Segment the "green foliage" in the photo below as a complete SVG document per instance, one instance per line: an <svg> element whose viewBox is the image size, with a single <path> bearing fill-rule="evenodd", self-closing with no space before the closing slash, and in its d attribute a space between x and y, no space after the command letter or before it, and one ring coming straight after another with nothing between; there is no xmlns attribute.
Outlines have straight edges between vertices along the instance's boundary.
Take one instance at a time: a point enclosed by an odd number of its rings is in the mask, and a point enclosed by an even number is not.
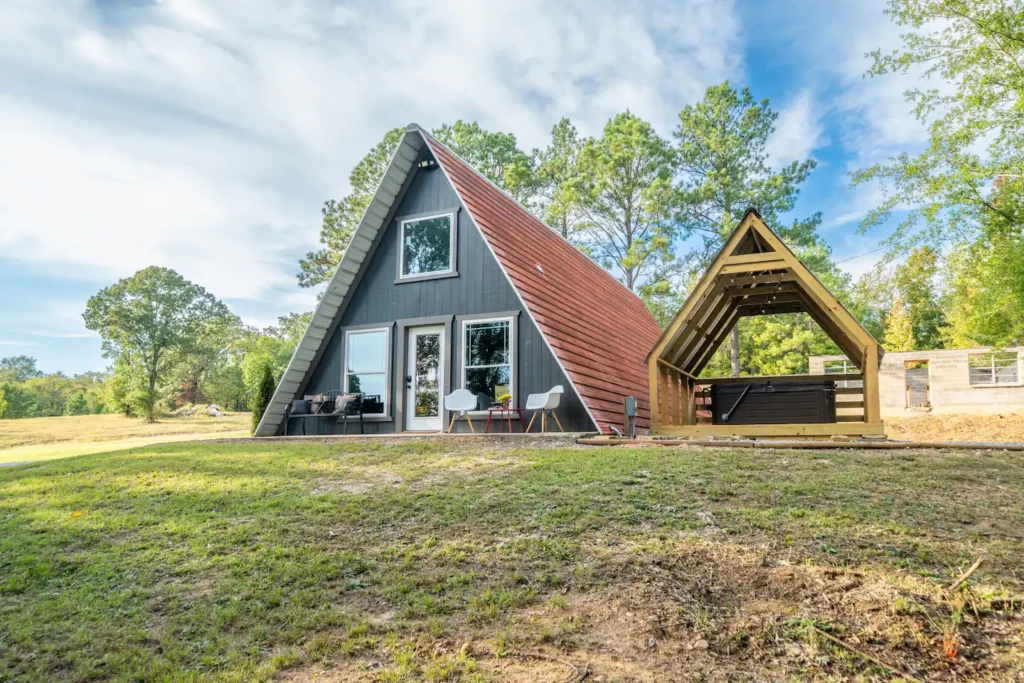
<svg viewBox="0 0 1024 683"><path fill-rule="evenodd" d="M905 28L902 47L888 55L875 50L869 76L913 72L942 81L947 87L915 88L905 94L920 121L928 127L929 141L925 150L916 156L904 152L883 163L859 171L852 176L855 184L878 182L886 189L885 200L863 220L862 231L884 223L895 210L910 210L887 241L893 248L906 247L920 241L943 243L970 240L981 221L997 216L1018 232L1024 227L1024 207L1019 203L1001 204L995 199L999 182L1020 197L1024 191L1024 13L1018 0L889 0L886 12L896 24Z"/></svg>
<svg viewBox="0 0 1024 683"><path fill-rule="evenodd" d="M583 180L582 154L584 142L569 119L565 117L552 127L550 144L544 151L535 151L536 165L536 182L542 219L565 239L579 245L584 222L583 207L585 196Z"/></svg>
<svg viewBox="0 0 1024 683"><path fill-rule="evenodd" d="M222 393L227 393L227 388L223 386L224 381L232 377L232 373L227 370L233 355L239 351L239 342L243 333L241 322L235 315L214 316L199 325L190 344L173 350L170 355L171 370L168 381L173 393L170 398L178 403L204 403L211 399L208 390L213 391L221 389ZM238 401L222 401L231 406ZM219 380L220 384L214 384L213 379ZM234 399L233 395L221 397Z"/></svg>
<svg viewBox="0 0 1024 683"><path fill-rule="evenodd" d="M7 410L8 404L6 400L5 395L4 386L0 384L0 419L3 419Z"/></svg>
<svg viewBox="0 0 1024 683"><path fill-rule="evenodd" d="M1000 216L992 216L984 220L980 237L971 243L956 245L946 260L948 273L946 295L944 299L948 324L943 330L945 344L954 347L990 346L1002 347L1024 343L1024 235Z"/></svg>
<svg viewBox="0 0 1024 683"><path fill-rule="evenodd" d="M0 381L19 382L23 382L29 379L43 376L43 373L36 368L36 359L25 355L0 358Z"/></svg>
<svg viewBox="0 0 1024 683"><path fill-rule="evenodd" d="M941 329L945 324L945 318L937 288L937 280L939 269L939 258L935 251L926 245L911 251L905 263L896 268L893 280L895 290L903 300L912 325L914 345L915 349L933 349L942 347Z"/></svg>
<svg viewBox="0 0 1024 683"><path fill-rule="evenodd" d="M273 370L270 364L266 362L262 366L258 385L256 390L253 394L251 405L252 417L252 422L251 427L254 434L272 399L276 384Z"/></svg>
<svg viewBox="0 0 1024 683"><path fill-rule="evenodd" d="M915 341L912 320L911 316L902 297L898 294L893 302L892 307L886 319L886 323L884 339L884 347L889 351L897 352L914 350Z"/></svg>
<svg viewBox="0 0 1024 683"><path fill-rule="evenodd" d="M703 247L689 255L691 263L701 268L707 265L748 208L754 207L770 226L778 232L791 247L813 247L821 243L815 231L821 220L820 213L786 227L779 216L794 209L801 185L816 166L813 158L777 169L770 168L766 147L779 115L770 108L768 98L757 102L746 87L738 92L727 82L709 87L702 102L684 107L679 116L680 122L676 132L680 173L679 188L683 205L682 227L684 236L699 235Z"/></svg>
<svg viewBox="0 0 1024 683"><path fill-rule="evenodd" d="M83 391L71 396L66 402L63 414L66 416L85 415L90 413L88 402Z"/></svg>
<svg viewBox="0 0 1024 683"><path fill-rule="evenodd" d="M0 392L2 392L5 406L0 416L7 419L56 416L67 414L86 414L103 412L107 409L104 397L103 376L99 373L86 373L69 378L62 373L44 374L36 368L36 359L24 356L0 359Z"/></svg>
<svg viewBox="0 0 1024 683"><path fill-rule="evenodd" d="M626 111L613 117L606 125L600 138L586 140L581 157L581 186L584 192L584 211L589 248L594 258L608 268L620 272L624 285L635 291L648 275L673 260L672 243L677 233L673 214L676 207L676 195L672 186L674 155L671 148L647 122Z"/></svg>
<svg viewBox="0 0 1024 683"><path fill-rule="evenodd" d="M115 359L115 373L126 373L118 388L120 400L149 420L153 419L161 382L167 379L175 364L192 355L206 353L204 346L215 335L214 331L237 326L239 322L226 306L203 288L188 281L173 270L151 266L101 291L89 299L84 316L87 328L98 332L102 336L104 356Z"/></svg>
<svg viewBox="0 0 1024 683"><path fill-rule="evenodd" d="M445 124L433 130L432 134L436 139L465 160L475 169L523 204L528 204L535 190L534 159L519 149L515 135L508 133L487 131L474 122L470 123L459 121L452 125Z"/></svg>

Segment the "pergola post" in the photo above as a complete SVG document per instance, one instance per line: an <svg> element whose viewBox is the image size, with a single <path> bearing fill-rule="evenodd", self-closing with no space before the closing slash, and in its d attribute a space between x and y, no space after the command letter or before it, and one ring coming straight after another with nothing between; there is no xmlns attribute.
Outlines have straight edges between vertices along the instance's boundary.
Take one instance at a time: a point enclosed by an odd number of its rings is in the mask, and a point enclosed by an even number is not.
<svg viewBox="0 0 1024 683"><path fill-rule="evenodd" d="M864 366L862 370L863 379L864 418L866 423L877 423L881 421L880 412L879 381L878 376L879 369L878 356L878 345L869 345L864 352Z"/></svg>

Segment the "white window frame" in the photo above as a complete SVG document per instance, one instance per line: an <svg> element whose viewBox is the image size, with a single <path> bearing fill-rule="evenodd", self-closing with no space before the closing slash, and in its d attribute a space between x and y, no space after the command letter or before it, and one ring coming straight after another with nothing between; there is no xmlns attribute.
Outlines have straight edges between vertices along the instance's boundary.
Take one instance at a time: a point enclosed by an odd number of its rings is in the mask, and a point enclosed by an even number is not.
<svg viewBox="0 0 1024 683"><path fill-rule="evenodd" d="M374 374L384 374L384 395L382 399L384 410L380 413L364 413L364 417L389 417L391 382L391 326L345 330L344 342L345 346L343 362L342 393L348 393L349 362L350 338L355 335L384 332L385 343L384 356L385 361L383 373L371 372L372 373L362 372L352 373L361 375Z"/></svg>
<svg viewBox="0 0 1024 683"><path fill-rule="evenodd" d="M500 317L466 319L461 321L459 364L459 388L466 388L466 375L468 352L467 344L468 338L468 326L499 322L507 322L509 326L508 336L509 348L510 392L512 396L510 404L514 408L517 404L517 374L515 370L517 338L516 320L514 316L498 316ZM494 364L496 365L467 366L475 368L483 368L504 366L506 364ZM471 411L471 414L486 415L486 410Z"/></svg>
<svg viewBox="0 0 1024 683"><path fill-rule="evenodd" d="M451 210L438 213L407 218L400 221L398 247L398 281L413 281L419 279L428 279L448 275L455 274L456 260L456 250L457 214ZM405 257L405 243L404 239L406 224L413 223L434 219L440 217L449 217L449 225L450 245L448 269L444 270L412 274L404 274Z"/></svg>
<svg viewBox="0 0 1024 683"><path fill-rule="evenodd" d="M968 386L972 388L989 388L1012 387L1022 387L1021 356L1020 352L1014 351L1016 361L1017 373L1017 380L1014 382L996 382L995 359L996 351L990 351L986 352L972 353L967 354ZM975 383L971 381L971 357L988 356L989 362L989 366L992 371L992 382L988 383Z"/></svg>

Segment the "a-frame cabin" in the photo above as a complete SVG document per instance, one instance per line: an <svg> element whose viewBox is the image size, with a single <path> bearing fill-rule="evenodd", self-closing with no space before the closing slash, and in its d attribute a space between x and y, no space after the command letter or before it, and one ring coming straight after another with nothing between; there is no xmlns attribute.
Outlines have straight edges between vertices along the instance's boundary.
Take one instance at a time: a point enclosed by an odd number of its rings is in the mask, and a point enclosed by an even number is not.
<svg viewBox="0 0 1024 683"><path fill-rule="evenodd" d="M443 398L456 389L469 389L478 399L477 410L468 411L478 433L486 425L488 407L502 394L511 394L511 407L525 410L527 397L562 385L564 392L554 415L566 431L609 433L611 426L623 426L623 402L629 394L638 398L638 426L647 426L648 410L645 356L661 330L640 299L613 277L419 126L409 125L296 350L257 429L256 436L351 433L351 421L329 415L298 416L293 410L295 400L355 391L364 397L362 427L367 433L440 432L452 423ZM456 431L467 431L471 423L455 421ZM520 422L504 426L520 432Z"/></svg>
<svg viewBox="0 0 1024 683"><path fill-rule="evenodd" d="M878 366L884 351L880 345L764 222L756 211L748 210L669 326L663 332L647 357L649 389L652 404L651 433L656 436L814 437L876 435L885 433L879 412ZM806 311L859 369L859 374L833 375L794 375L769 377L703 378L699 375L741 317ZM814 422L723 424L721 419L703 419L705 388L716 385L743 385L773 392L782 384L819 382L827 385L838 378L844 386L835 389L835 408L832 418ZM730 401L743 401L743 396L735 393ZM728 405L719 416L728 420Z"/></svg>

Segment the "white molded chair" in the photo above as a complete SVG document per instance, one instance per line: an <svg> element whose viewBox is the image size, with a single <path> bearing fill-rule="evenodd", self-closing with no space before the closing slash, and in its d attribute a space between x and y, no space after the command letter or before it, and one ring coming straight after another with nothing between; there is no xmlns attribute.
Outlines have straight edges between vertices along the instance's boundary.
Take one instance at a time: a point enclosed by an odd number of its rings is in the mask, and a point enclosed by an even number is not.
<svg viewBox="0 0 1024 683"><path fill-rule="evenodd" d="M451 394L444 397L444 405L446 410L452 412L452 417L448 428L447 433L451 433L456 419L460 416L464 417L469 425L471 432L476 433L468 413L477 408L477 396L468 389L461 388L455 390Z"/></svg>
<svg viewBox="0 0 1024 683"><path fill-rule="evenodd" d="M565 432L554 411L559 406L561 397L564 392L564 387L561 385L557 385L547 392L538 394L532 394L528 395L525 407L526 409L535 411L526 430L529 431L539 411L541 418L541 433L545 432L547 424L547 416L550 415L555 421L558 426L560 431Z"/></svg>

